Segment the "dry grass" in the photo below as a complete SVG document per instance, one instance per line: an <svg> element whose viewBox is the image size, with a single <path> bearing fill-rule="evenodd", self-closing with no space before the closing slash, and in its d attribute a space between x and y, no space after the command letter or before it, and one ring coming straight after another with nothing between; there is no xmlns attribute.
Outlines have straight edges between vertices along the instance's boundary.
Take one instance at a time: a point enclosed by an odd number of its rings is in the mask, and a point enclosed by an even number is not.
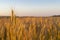
<svg viewBox="0 0 60 40"><path fill-rule="evenodd" d="M39 17L34 18L36 17L19 17L21 18L17 17L13 17L13 21L12 18L8 17L9 18L5 17L4 18L0 18L0 40L60 40L60 17L44 17L46 18L41 17L37 18Z"/></svg>

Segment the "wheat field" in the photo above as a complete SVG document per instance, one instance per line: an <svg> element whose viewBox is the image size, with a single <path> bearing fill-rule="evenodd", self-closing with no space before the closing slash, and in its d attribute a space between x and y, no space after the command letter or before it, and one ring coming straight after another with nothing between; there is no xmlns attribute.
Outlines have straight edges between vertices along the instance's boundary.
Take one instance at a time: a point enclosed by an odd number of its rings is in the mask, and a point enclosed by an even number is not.
<svg viewBox="0 0 60 40"><path fill-rule="evenodd" d="M60 40L60 17L17 17L13 16L15 17L0 17L0 40Z"/></svg>

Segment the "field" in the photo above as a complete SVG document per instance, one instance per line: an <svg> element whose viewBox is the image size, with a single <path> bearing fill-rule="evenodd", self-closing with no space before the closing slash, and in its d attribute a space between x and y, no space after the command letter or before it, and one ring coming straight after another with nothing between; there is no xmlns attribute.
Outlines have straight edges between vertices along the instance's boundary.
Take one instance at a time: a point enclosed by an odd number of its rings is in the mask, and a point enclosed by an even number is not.
<svg viewBox="0 0 60 40"><path fill-rule="evenodd" d="M5 16L6 17L1 16L0 19L0 40L60 40L60 17L19 17L15 16L17 17L13 16L15 17Z"/></svg>

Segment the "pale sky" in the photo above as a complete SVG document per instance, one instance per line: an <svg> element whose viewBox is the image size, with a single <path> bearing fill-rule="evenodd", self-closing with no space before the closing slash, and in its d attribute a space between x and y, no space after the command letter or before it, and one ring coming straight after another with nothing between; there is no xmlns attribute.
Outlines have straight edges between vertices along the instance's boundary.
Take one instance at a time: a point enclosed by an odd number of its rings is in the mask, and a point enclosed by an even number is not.
<svg viewBox="0 0 60 40"><path fill-rule="evenodd" d="M60 15L60 0L0 0L0 16L6 16L11 14L11 9L13 8L16 15L17 16L47 16L56 15Z"/></svg>

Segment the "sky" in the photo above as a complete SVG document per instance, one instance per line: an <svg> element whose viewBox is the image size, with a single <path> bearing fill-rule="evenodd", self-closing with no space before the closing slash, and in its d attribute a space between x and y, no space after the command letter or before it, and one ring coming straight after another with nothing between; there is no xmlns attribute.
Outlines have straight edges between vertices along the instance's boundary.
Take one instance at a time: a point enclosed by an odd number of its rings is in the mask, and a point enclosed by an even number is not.
<svg viewBox="0 0 60 40"><path fill-rule="evenodd" d="M15 14L17 15L15 16L49 16L56 15L60 15L60 0L0 0L0 16L7 16L11 15L11 9L13 9Z"/></svg>

